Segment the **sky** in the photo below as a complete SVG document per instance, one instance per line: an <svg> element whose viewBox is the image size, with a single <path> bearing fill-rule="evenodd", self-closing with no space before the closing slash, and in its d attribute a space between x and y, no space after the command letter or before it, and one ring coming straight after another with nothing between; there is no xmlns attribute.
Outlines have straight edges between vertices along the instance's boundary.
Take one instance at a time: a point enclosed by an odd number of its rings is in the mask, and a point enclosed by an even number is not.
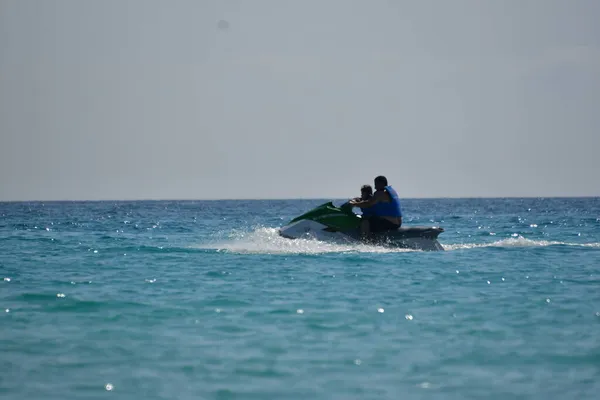
<svg viewBox="0 0 600 400"><path fill-rule="evenodd" d="M596 0L542 0L470 1L238 0L0 0L0 200L92 200L266 198L345 198L358 196L361 184L372 184L374 176L385 175L403 198L449 197L600 196L600 106L600 3Z"/></svg>

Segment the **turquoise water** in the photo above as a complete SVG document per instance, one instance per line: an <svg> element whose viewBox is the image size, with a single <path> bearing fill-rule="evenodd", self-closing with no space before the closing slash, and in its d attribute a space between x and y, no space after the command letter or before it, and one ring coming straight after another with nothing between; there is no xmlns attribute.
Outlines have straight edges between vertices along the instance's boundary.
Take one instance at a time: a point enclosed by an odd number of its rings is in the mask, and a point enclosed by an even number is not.
<svg viewBox="0 0 600 400"><path fill-rule="evenodd" d="M403 200L406 224L436 224L447 229L439 238L446 252L401 251L367 246L337 245L305 240L292 241L278 237L275 229L302 212L328 200L0 203L0 396L12 399L455 399L477 398L498 399L597 399L600 392L600 198L573 199L473 199Z"/></svg>

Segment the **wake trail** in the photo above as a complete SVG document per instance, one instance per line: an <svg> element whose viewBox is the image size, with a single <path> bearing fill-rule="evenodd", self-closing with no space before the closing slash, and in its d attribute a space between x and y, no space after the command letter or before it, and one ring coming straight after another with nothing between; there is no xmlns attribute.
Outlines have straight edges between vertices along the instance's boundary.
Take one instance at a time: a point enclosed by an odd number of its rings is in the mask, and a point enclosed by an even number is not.
<svg viewBox="0 0 600 400"><path fill-rule="evenodd" d="M198 248L239 253L278 254L314 254L337 253L388 253L411 252L416 250L387 248L379 246L353 243L349 242L345 243L332 243L321 241L314 239L288 239L284 238L279 235L278 229L262 227L250 232L237 232L231 233L229 238L194 247Z"/></svg>
<svg viewBox="0 0 600 400"><path fill-rule="evenodd" d="M538 247L561 246L588 247L589 248L600 248L600 243L572 243L557 241L536 240L528 239L522 236L518 236L504 239L489 243L469 243L447 244L442 244L445 250L451 251L453 250L500 247L504 248L519 247Z"/></svg>
<svg viewBox="0 0 600 400"><path fill-rule="evenodd" d="M252 231L234 231L221 234L221 238L215 238L208 243L192 246L193 248L243 254L301 254L314 255L332 253L401 253L422 252L419 250L394 248L350 242L336 243L326 242L308 238L304 239L288 239L280 236L277 228L259 227ZM519 236L504 239L489 243L463 243L445 244L440 241L445 251L449 251L486 248L546 247L553 246L569 246L593 248L600 248L600 243L572 243L556 241L534 240Z"/></svg>

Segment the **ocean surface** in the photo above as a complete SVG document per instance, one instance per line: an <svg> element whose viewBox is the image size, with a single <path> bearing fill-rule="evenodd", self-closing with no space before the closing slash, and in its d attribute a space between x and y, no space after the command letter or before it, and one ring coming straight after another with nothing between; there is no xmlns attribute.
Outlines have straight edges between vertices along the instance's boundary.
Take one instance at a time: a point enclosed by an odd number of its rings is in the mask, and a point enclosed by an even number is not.
<svg viewBox="0 0 600 400"><path fill-rule="evenodd" d="M446 252L410 251L279 238L276 230L292 218L330 199L262 201L35 202L0 203L0 395L1 399L493 399L598 399L600 395L600 198L535 198L527 199L403 199L405 225L440 225L446 230L439 236Z"/></svg>

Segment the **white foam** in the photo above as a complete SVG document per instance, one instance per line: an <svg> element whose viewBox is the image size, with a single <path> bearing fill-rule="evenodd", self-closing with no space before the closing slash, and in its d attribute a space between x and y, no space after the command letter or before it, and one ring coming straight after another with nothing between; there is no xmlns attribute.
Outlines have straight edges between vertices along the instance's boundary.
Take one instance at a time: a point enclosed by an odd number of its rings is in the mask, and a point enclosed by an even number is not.
<svg viewBox="0 0 600 400"><path fill-rule="evenodd" d="M347 242L335 243L321 241L312 238L300 239L288 239L280 236L277 228L257 227L252 230L222 232L211 242L196 246L192 248L240 253L267 254L313 254L336 253L390 253L413 252L420 250L393 248ZM443 244L443 238L439 239L443 247L447 251L482 248L499 247L543 247L559 245L600 248L600 243L571 243L556 241L536 240L528 239L519 235L488 243L469 243Z"/></svg>
<svg viewBox="0 0 600 400"><path fill-rule="evenodd" d="M600 248L600 243L572 243L556 241L536 240L528 239L520 235L515 236L490 243L480 244L469 243L457 244L442 244L445 250L453 250L468 249L490 247L544 247L560 245L568 246Z"/></svg>
<svg viewBox="0 0 600 400"><path fill-rule="evenodd" d="M386 253L405 252L416 251L408 249L388 248L385 247L353 243L331 243L308 238L306 239L290 239L284 238L279 235L278 229L272 228L261 227L249 232L231 232L226 239L218 240L211 243L193 247L198 248L241 253L276 254L314 254L352 252L353 253Z"/></svg>

